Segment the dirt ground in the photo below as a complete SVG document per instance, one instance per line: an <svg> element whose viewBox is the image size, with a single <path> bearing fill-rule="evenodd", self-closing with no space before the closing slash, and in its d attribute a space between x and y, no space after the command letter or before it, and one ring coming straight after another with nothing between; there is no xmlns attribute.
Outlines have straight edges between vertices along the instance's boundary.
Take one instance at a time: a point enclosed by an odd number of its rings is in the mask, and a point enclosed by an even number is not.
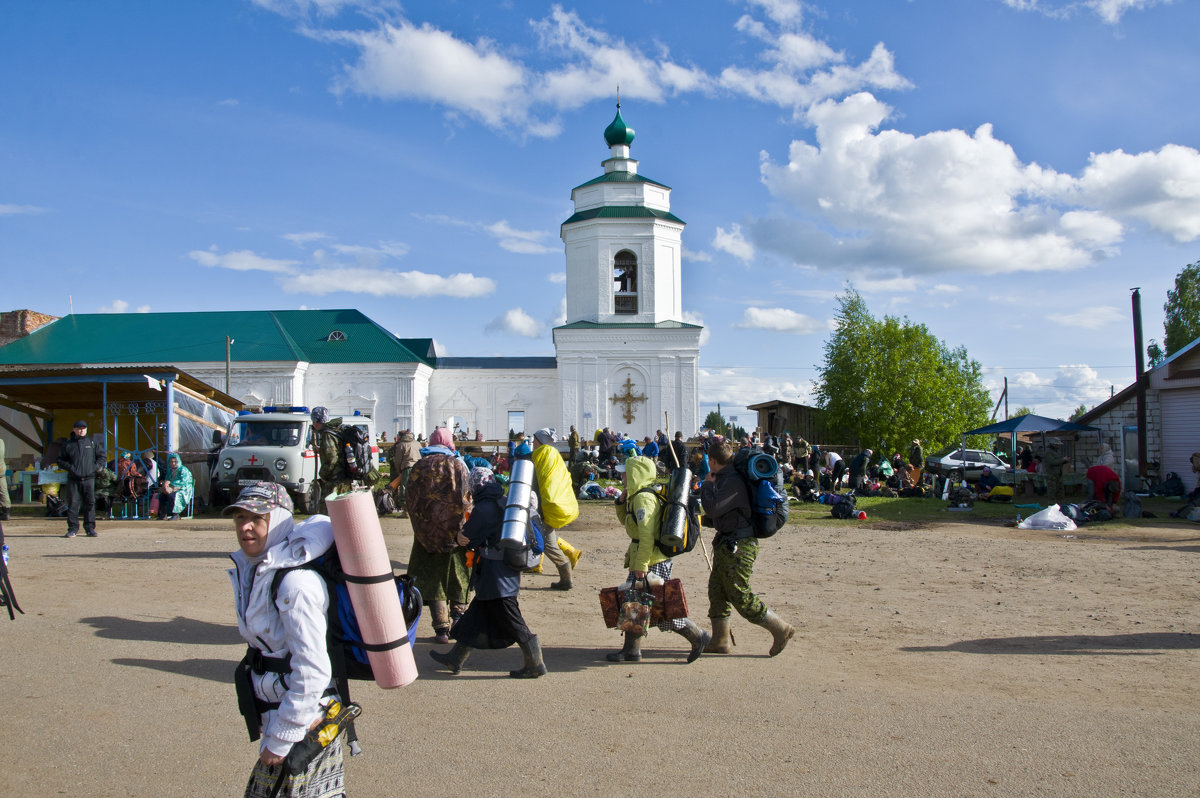
<svg viewBox="0 0 1200 798"><path fill-rule="evenodd" d="M1200 525L1169 521L1136 531L1098 526L1077 537L955 521L928 525L824 520L786 528L763 545L753 584L767 602L800 631L780 657L767 658L768 633L735 618L736 653L684 665L684 638L653 631L640 664L609 664L602 659L621 639L600 620L598 588L619 583L625 539L608 504L589 504L565 536L584 551L573 592L551 591L551 575L526 576L520 601L528 622L542 640L549 676L528 682L505 677L521 661L518 649L476 652L458 678L433 668L427 619L416 652L421 679L394 692L355 682L364 754L347 762L348 793L355 796L566 795L624 794L858 796L1200 796L1200 576ZM235 630L226 554L235 544L228 522L215 518L176 521L101 521L99 538L64 539L65 521L27 518L6 522L13 583L26 615L0 621L0 685L9 716L0 796L239 796L256 753L237 712L230 676L244 649ZM699 550L677 559L695 619L707 627L706 563ZM412 541L409 523L392 517L383 523L393 562L403 570Z"/></svg>

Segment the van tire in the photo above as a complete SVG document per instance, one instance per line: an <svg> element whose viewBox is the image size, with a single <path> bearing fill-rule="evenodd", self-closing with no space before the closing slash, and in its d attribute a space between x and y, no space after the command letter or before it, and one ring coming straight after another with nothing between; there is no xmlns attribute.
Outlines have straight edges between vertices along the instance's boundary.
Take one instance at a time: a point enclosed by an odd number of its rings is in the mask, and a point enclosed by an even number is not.
<svg viewBox="0 0 1200 798"><path fill-rule="evenodd" d="M296 513L303 514L310 514L310 509L308 505L308 499L306 495L302 493L292 493L291 495L293 500L294 510Z"/></svg>

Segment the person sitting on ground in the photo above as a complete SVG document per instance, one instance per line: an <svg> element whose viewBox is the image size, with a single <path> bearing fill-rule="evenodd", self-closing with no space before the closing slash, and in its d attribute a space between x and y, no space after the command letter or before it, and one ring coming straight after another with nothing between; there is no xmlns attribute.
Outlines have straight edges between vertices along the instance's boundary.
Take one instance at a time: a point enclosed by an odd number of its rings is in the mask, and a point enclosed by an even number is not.
<svg viewBox="0 0 1200 798"><path fill-rule="evenodd" d="M986 499L994 488L1000 486L1000 481L993 473L990 467L984 465L979 482L975 485L975 490L977 497Z"/></svg>
<svg viewBox="0 0 1200 798"><path fill-rule="evenodd" d="M194 479L188 468L182 465L178 453L169 453L168 458L168 465L158 487L158 519L178 520L181 514L187 511L194 494Z"/></svg>

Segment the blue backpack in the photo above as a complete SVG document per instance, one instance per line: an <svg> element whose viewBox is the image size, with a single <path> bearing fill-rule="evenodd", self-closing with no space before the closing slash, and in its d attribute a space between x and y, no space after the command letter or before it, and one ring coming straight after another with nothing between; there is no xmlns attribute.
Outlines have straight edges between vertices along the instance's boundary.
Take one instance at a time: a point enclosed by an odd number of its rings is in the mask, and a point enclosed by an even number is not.
<svg viewBox="0 0 1200 798"><path fill-rule="evenodd" d="M777 462L770 454L744 447L735 454L732 464L749 488L752 507L752 526L755 537L760 539L771 537L786 524L789 514L789 504L783 488L783 478Z"/></svg>
<svg viewBox="0 0 1200 798"><path fill-rule="evenodd" d="M277 570L272 581L270 596L274 604L283 577L291 571L301 569L312 570L321 576L327 587L329 595L329 605L327 623L327 647L334 675L340 690L344 679L370 680L374 678L366 651L383 651L398 647L406 642L415 646L417 627L422 611L423 601L410 575L406 574L393 576L407 629L407 637L385 644L371 645L364 642L347 587L347 581L355 579L344 574L335 544L326 553L311 561L295 567ZM346 694L342 693L343 700L348 701Z"/></svg>

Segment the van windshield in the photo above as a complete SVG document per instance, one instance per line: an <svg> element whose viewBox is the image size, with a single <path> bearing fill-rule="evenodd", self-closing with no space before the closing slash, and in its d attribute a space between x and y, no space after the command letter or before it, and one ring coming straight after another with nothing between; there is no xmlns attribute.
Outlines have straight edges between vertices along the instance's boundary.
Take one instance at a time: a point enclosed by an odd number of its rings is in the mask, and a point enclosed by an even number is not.
<svg viewBox="0 0 1200 798"><path fill-rule="evenodd" d="M303 421L239 421L232 426L229 445L237 447L248 446L265 446L292 447L300 444Z"/></svg>

